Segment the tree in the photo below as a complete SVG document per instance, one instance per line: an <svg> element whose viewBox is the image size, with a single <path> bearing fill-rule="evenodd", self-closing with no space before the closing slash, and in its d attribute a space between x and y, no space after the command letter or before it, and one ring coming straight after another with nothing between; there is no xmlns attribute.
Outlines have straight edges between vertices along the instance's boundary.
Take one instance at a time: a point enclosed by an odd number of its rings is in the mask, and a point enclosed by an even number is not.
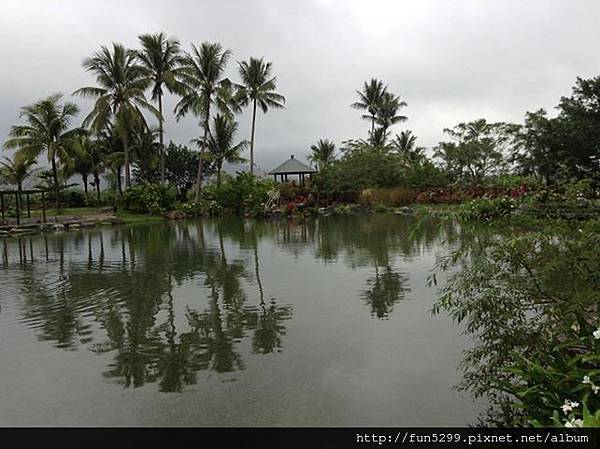
<svg viewBox="0 0 600 449"><path fill-rule="evenodd" d="M400 135L396 134L396 138L392 142L393 147L401 157L407 165L413 166L421 162L425 159L424 148L416 146L417 137L409 130L401 131Z"/></svg>
<svg viewBox="0 0 600 449"><path fill-rule="evenodd" d="M452 141L441 142L436 148L435 157L442 159L448 172L456 177L465 179L475 184L479 183L484 177L494 172L498 172L504 166L504 150L510 139L505 123L489 123L483 118L472 122L460 124L451 129L445 129L444 132L450 137Z"/></svg>
<svg viewBox="0 0 600 449"><path fill-rule="evenodd" d="M260 59L251 57L248 62L244 61L239 63L239 72L242 82L239 86L241 95L241 101L243 105L251 103L253 107L250 147L250 173L254 174L254 150L255 134L256 112L258 105L265 114L269 108L283 108L285 103L285 96L275 92L276 86L276 77L271 77L272 66L272 62L265 62L263 58Z"/></svg>
<svg viewBox="0 0 600 449"><path fill-rule="evenodd" d="M137 63L138 57L135 51L127 49L119 43L113 43L112 50L104 46L90 58L84 59L83 68L96 75L97 87L84 87L79 89L74 93L85 98L91 97L96 99L94 107L84 121L85 128L89 125L94 132L101 133L112 119L116 131L122 140L124 157L125 179L126 188L131 186L129 151L129 140L132 129L146 124L142 110L147 110L159 118L159 113L146 99L144 92L150 85L150 74L148 70Z"/></svg>
<svg viewBox="0 0 600 449"><path fill-rule="evenodd" d="M577 78L576 84L572 89L572 95L568 97L562 97L558 106L559 113L558 124L563 128L559 131L564 144L561 161L566 167L568 175L578 177L593 177L597 179L600 171L600 75L590 79Z"/></svg>
<svg viewBox="0 0 600 449"><path fill-rule="evenodd" d="M160 170L161 182L165 182L164 130L164 120L162 100L165 86L170 93L174 93L182 91L178 81L180 70L181 57L180 50L180 44L178 40L171 38L167 38L163 32L153 34L143 34L138 37L143 49L137 53L138 59L140 63L149 73L152 85L152 100L158 103L159 136L160 162Z"/></svg>
<svg viewBox="0 0 600 449"><path fill-rule="evenodd" d="M238 128L238 124L230 116L217 114L213 120L213 127L208 137L208 141L205 146L209 149L211 155L214 161L217 173L217 185L221 186L221 172L223 162L234 163L238 163L245 160L239 155L248 145L247 141L238 142L235 146L233 143ZM198 142L200 145L204 145L202 142Z"/></svg>
<svg viewBox="0 0 600 449"><path fill-rule="evenodd" d="M48 159L51 164L55 194L56 207L60 209L60 203L58 169L58 163L68 158L67 143L75 131L69 129L71 119L78 113L78 107L74 103L68 102L61 103L62 95L56 94L39 101L32 105L26 106L21 109L20 118L24 118L27 123L26 125L16 125L11 128L8 140L4 143L4 148L17 148L19 153L26 159L35 160L41 153L46 152Z"/></svg>
<svg viewBox="0 0 600 449"><path fill-rule="evenodd" d="M202 186L203 164L203 158L202 154L205 150L210 130L210 113L213 105L222 113L231 113L231 109L238 109L235 97L233 93L233 86L229 79L221 78L231 55L230 50L224 50L219 43L204 42L198 47L192 44L192 53L186 53L182 60L181 80L184 87L184 92L181 99L175 108L176 115L178 119L190 112L201 118L201 125L203 129L202 145L198 162L197 182L195 198L198 202Z"/></svg>
<svg viewBox="0 0 600 449"><path fill-rule="evenodd" d="M380 104L384 94L387 92L387 87L382 82L374 78L369 82L364 82L362 91L356 91L359 97L359 101L352 103L351 107L355 109L367 111L369 113L362 116L362 119L371 120L371 130L370 135L372 140L375 134L375 126L376 118Z"/></svg>
<svg viewBox="0 0 600 449"><path fill-rule="evenodd" d="M93 147L98 143L91 139L89 133L84 130L80 130L80 132L70 140L68 147L70 157L69 162L64 165L64 171L67 179L72 173L76 173L81 176L84 187L85 196L86 200L86 204L89 204L88 184L88 179L94 168L93 166L94 162L92 158L94 151Z"/></svg>
<svg viewBox="0 0 600 449"><path fill-rule="evenodd" d="M335 143L327 139L319 139L319 141L315 144L310 147L312 153L306 158L310 161L314 163L317 167L319 171L328 166L335 160Z"/></svg>
<svg viewBox="0 0 600 449"><path fill-rule="evenodd" d="M390 92L386 91L382 95L376 110L375 123L380 126L379 135L379 144L384 145L386 142L388 129L395 124L406 121L408 117L398 114L400 108L407 106L406 102L400 100L400 98Z"/></svg>
<svg viewBox="0 0 600 449"><path fill-rule="evenodd" d="M154 181L153 176L157 168L159 169L158 180L163 181L163 170L161 158L161 144L156 141L156 137L160 132L158 128L151 129L146 127L142 127L133 131L130 152L135 165L134 174L136 182L145 181Z"/></svg>
<svg viewBox="0 0 600 449"><path fill-rule="evenodd" d="M182 145L177 145L172 142L170 142L165 151L165 163L166 177L169 183L173 184L177 191L177 198L181 201L185 201L187 197L187 193L194 185L197 180L198 160L199 154L191 150L186 146ZM205 175L207 174L207 169L211 169L210 165L204 165Z"/></svg>
<svg viewBox="0 0 600 449"><path fill-rule="evenodd" d="M5 161L0 161L0 182L2 182L16 186L19 193L19 199L21 196L21 192L23 188L23 182L33 174L36 170L32 170L32 166L36 164L35 160L27 158L25 155L16 153L11 160L9 157L4 157Z"/></svg>

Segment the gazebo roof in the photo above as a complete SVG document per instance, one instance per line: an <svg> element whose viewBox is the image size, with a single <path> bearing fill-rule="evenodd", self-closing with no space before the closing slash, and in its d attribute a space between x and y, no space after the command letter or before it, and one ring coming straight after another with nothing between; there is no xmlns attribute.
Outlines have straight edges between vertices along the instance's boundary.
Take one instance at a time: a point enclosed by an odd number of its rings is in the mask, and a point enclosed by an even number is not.
<svg viewBox="0 0 600 449"><path fill-rule="evenodd" d="M281 164L269 173L270 175L289 174L315 173L316 173L316 170L294 158L294 155L291 155L290 159L289 159Z"/></svg>

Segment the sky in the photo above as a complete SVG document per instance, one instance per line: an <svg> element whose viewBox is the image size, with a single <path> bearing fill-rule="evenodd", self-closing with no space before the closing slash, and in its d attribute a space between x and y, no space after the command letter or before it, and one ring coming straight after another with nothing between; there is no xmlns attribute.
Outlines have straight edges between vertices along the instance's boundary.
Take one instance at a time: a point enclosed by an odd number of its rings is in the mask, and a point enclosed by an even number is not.
<svg viewBox="0 0 600 449"><path fill-rule="evenodd" d="M237 62L255 56L272 61L278 91L286 97L286 108L257 115L255 156L259 166L267 171L294 154L302 161L319 138L329 138L338 144L349 138L366 138L370 123L360 119L361 113L349 107L364 82L374 77L382 80L409 105L402 111L410 120L393 128L394 133L410 128L418 137L418 144L430 148L445 137L442 129L482 117L494 121L521 122L526 111L545 108L551 112L562 95L568 95L577 76L589 78L600 74L600 2L596 0L417 0L221 0L217 1L155 0L1 0L0 5L0 142L4 142L11 126L19 122L19 108L58 91L68 96L79 87L95 84L93 77L82 69L81 61L114 40L136 49L138 34L162 31L180 40L184 49L204 41L217 41L234 53L226 74L237 82ZM168 96L165 101L166 139L185 144L201 134L197 118L190 116L177 122L171 113L177 98ZM251 110L239 114L239 140L249 139ZM82 113L74 124L78 125L92 103L71 97L81 105Z"/></svg>

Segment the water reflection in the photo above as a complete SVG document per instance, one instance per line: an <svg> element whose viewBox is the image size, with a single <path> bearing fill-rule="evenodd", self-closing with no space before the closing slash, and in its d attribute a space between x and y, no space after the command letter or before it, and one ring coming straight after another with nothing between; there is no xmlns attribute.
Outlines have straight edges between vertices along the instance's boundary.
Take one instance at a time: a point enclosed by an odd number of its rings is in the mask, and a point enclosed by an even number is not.
<svg viewBox="0 0 600 449"><path fill-rule="evenodd" d="M162 392L178 392L196 383L201 372L215 372L225 381L236 380L226 375L245 369L245 359L251 354L276 356L285 350L288 320L293 319L293 306L283 298L274 298L263 279L261 265L264 246L280 248L295 258L312 257L325 263L342 262L349 268L373 273L365 277L364 288L357 293L373 319L388 318L395 305L409 294L409 275L402 270L403 261L417 257L438 239L442 230L437 224L425 222L416 227L410 217L373 217L366 218L328 219L271 222L242 220L236 218L92 230L81 232L11 238L2 240L2 269L12 277L10 284L19 300L19 320L35 332L37 338L64 350L86 349L109 360L103 376L126 387L139 387L154 382ZM445 234L455 232L450 226Z"/></svg>

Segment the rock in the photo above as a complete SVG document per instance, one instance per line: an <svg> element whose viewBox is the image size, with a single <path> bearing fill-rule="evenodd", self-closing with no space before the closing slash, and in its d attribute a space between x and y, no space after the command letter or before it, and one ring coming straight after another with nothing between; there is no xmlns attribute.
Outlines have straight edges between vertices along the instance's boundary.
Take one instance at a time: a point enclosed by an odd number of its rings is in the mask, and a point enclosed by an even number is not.
<svg viewBox="0 0 600 449"><path fill-rule="evenodd" d="M89 228L97 226L95 221L85 221L80 223L81 227L85 228Z"/></svg>
<svg viewBox="0 0 600 449"><path fill-rule="evenodd" d="M65 229L65 225L60 223L55 223L53 227L55 231L61 231Z"/></svg>
<svg viewBox="0 0 600 449"><path fill-rule="evenodd" d="M23 232L23 230L22 228L18 228L14 227L15 228L11 228L8 232L11 234L19 234Z"/></svg>
<svg viewBox="0 0 600 449"><path fill-rule="evenodd" d="M81 224L77 223L73 223L69 225L69 229L76 230L81 228Z"/></svg>
<svg viewBox="0 0 600 449"><path fill-rule="evenodd" d="M1 230L0 231L0 237L8 236L9 235L9 231Z"/></svg>
<svg viewBox="0 0 600 449"><path fill-rule="evenodd" d="M164 217L167 219L172 220L176 220L183 219L187 216L186 215L182 210L170 210L166 212L165 211Z"/></svg>

